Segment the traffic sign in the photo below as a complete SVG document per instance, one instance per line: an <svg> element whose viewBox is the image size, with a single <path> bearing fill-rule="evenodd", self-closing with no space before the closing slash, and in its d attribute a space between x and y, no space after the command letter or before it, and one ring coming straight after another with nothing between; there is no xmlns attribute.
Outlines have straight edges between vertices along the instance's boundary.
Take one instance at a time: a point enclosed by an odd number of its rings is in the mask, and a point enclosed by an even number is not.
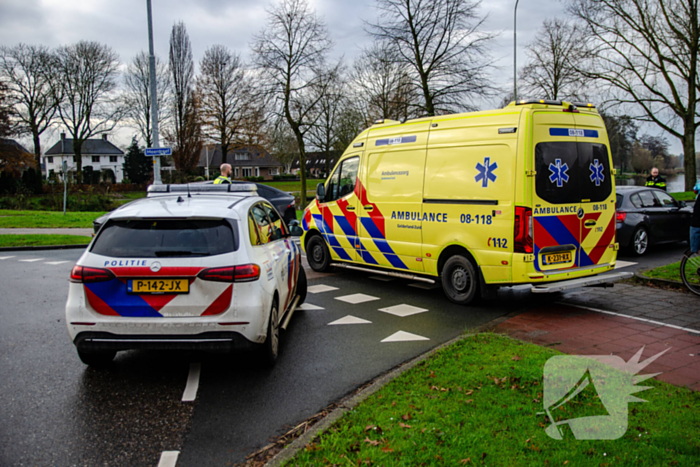
<svg viewBox="0 0 700 467"><path fill-rule="evenodd" d="M145 155L150 157L155 156L171 156L172 154L172 149L170 148L148 148L146 149L145 150Z"/></svg>

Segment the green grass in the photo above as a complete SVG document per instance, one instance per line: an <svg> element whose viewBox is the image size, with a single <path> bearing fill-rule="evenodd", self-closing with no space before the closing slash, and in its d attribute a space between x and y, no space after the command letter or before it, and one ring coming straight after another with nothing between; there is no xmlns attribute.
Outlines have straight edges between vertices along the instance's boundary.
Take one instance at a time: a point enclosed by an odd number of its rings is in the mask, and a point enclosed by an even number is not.
<svg viewBox="0 0 700 467"><path fill-rule="evenodd" d="M286 192L301 192L301 181L265 181L263 182L257 182L259 183L273 187ZM307 179L307 191L311 191L315 192L316 187L318 183L325 182L325 179Z"/></svg>
<svg viewBox="0 0 700 467"><path fill-rule="evenodd" d="M669 280L681 281L680 272L680 261L675 263L663 266L658 267L653 269L642 272L644 276L652 278L657 278Z"/></svg>
<svg viewBox="0 0 700 467"><path fill-rule="evenodd" d="M50 211L24 211L0 210L0 228L91 228L93 220L106 213L104 212L67 212L65 217L62 212Z"/></svg>
<svg viewBox="0 0 700 467"><path fill-rule="evenodd" d="M622 438L615 440L579 441L568 435L562 440L552 439L544 432L550 421L543 413L543 369L545 361L560 352L492 334L483 334L467 338L437 353L393 381L344 416L285 465L313 466L400 466L525 465L576 466L601 465L696 465L700 454L700 394L653 380L645 381L644 385L653 388L638 394L649 403L629 403L629 429ZM557 421L583 415L599 415L604 408L595 393L584 392L555 412Z"/></svg>
<svg viewBox="0 0 700 467"><path fill-rule="evenodd" d="M0 235L0 247L31 246L57 245L80 244L87 244L91 241L91 237L72 235L58 235L36 234L30 235Z"/></svg>
<svg viewBox="0 0 700 467"><path fill-rule="evenodd" d="M679 201L695 201L696 197L696 196L693 191L687 191L685 192L679 192L669 193L673 198Z"/></svg>

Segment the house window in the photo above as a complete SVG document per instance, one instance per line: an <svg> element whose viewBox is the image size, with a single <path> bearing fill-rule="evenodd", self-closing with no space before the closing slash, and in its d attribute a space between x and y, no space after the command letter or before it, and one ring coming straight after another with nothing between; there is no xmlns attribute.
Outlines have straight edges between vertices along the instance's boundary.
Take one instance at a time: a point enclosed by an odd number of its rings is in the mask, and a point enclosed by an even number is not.
<svg viewBox="0 0 700 467"><path fill-rule="evenodd" d="M53 158L54 157L50 156L48 157L47 158L47 162L49 163L53 163Z"/></svg>
<svg viewBox="0 0 700 467"><path fill-rule="evenodd" d="M100 156L92 156L92 162L95 163L99 163L100 161Z"/></svg>
<svg viewBox="0 0 700 467"><path fill-rule="evenodd" d="M239 168L236 167L235 170L235 178L238 178L239 176Z"/></svg>
<svg viewBox="0 0 700 467"><path fill-rule="evenodd" d="M258 177L260 176L260 171L258 167L256 167L255 170L255 176Z"/></svg>
<svg viewBox="0 0 700 467"><path fill-rule="evenodd" d="M109 156L109 162L114 163L118 162L117 161L117 156Z"/></svg>
<svg viewBox="0 0 700 467"><path fill-rule="evenodd" d="M271 168L269 173L271 174L269 175L279 175L279 168L277 167L273 168Z"/></svg>
<svg viewBox="0 0 700 467"><path fill-rule="evenodd" d="M242 176L245 177L251 177L253 172L253 169L251 168L242 168Z"/></svg>
<svg viewBox="0 0 700 467"><path fill-rule="evenodd" d="M249 160L251 159L250 154L251 153L236 153L235 156L235 160Z"/></svg>

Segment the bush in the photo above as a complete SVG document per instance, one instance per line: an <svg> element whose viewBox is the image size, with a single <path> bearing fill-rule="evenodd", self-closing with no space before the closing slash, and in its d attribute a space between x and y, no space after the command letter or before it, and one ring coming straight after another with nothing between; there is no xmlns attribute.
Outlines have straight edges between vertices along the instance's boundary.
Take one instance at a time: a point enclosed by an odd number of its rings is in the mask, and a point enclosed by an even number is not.
<svg viewBox="0 0 700 467"><path fill-rule="evenodd" d="M245 180L249 181L256 182L264 181L265 179L264 177L260 176L258 177L245 177Z"/></svg>
<svg viewBox="0 0 700 467"><path fill-rule="evenodd" d="M200 182L205 181L205 178L201 176L198 176L194 178L195 183L196 182Z"/></svg>

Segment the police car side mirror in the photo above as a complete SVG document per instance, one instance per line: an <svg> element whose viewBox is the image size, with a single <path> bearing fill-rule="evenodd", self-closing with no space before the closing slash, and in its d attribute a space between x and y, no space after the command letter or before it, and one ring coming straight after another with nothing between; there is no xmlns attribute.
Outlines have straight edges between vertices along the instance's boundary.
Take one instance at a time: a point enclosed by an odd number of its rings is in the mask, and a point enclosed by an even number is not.
<svg viewBox="0 0 700 467"><path fill-rule="evenodd" d="M319 183L317 186L316 191L316 197L319 201L323 201L325 198L325 187L323 183Z"/></svg>

